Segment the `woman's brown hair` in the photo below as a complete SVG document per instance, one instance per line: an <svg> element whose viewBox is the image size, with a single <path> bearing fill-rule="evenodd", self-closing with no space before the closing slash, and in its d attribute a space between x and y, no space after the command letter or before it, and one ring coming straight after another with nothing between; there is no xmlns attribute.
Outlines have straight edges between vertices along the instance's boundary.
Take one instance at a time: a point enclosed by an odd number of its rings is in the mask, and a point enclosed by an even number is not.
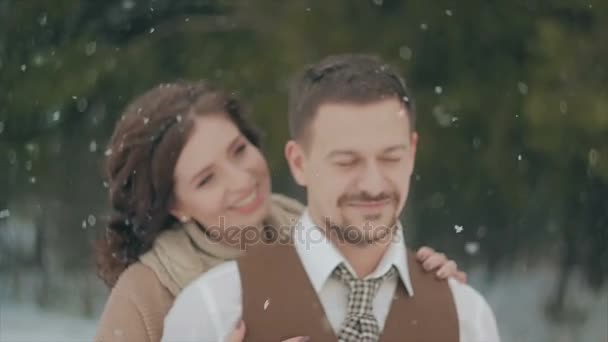
<svg viewBox="0 0 608 342"><path fill-rule="evenodd" d="M139 256L149 250L161 232L172 227L176 220L169 212L173 199L174 175L175 164L192 131L193 119L199 116L211 114L224 114L235 124L243 135L254 145L259 147L259 137L256 130L244 117L242 105L234 96L205 81L192 82L179 81L172 83L159 85L133 100L126 108L122 116L117 123L106 152L105 175L109 190L109 198L113 213L102 237L97 241L96 250L97 268L98 274L108 286L113 286L122 272L131 264L137 261Z"/></svg>

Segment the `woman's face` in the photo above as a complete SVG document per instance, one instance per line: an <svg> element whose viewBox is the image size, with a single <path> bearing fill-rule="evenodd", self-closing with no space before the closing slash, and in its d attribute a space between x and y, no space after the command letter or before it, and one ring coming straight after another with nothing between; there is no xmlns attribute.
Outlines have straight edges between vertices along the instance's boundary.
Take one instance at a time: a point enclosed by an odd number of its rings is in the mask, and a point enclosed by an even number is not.
<svg viewBox="0 0 608 342"><path fill-rule="evenodd" d="M212 234L232 234L246 227L258 226L270 211L270 194L271 188L269 171L266 161L260 151L245 138L227 115L212 114L194 118L193 130L178 159L174 172L175 182L174 193L176 198L171 212L178 220L193 219L200 223Z"/></svg>

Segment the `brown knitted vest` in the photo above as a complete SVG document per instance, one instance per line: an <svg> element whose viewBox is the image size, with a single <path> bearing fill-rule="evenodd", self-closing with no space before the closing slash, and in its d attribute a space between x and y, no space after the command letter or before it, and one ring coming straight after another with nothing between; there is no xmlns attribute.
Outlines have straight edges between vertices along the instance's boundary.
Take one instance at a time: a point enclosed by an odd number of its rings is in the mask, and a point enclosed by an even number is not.
<svg viewBox="0 0 608 342"><path fill-rule="evenodd" d="M311 342L331 341L336 342L337 338L327 318L318 297L292 244L275 244L269 245L257 246L248 251L246 256L237 259L242 284L243 302L243 317L246 327L246 342L266 341L278 341L297 336L311 336ZM426 272L412 254L408 254L408 261L410 276L415 295L409 296L404 285L400 281L394 296L393 302L380 337L380 341L451 342L459 342L459 330L457 313L452 294L447 281L437 279L433 272Z"/></svg>

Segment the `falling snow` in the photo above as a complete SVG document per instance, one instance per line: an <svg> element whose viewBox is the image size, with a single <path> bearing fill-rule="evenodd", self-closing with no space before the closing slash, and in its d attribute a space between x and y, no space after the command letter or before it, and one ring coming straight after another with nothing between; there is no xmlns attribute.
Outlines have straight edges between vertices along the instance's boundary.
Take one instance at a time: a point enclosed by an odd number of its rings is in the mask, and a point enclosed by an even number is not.
<svg viewBox="0 0 608 342"><path fill-rule="evenodd" d="M155 31L155 28L151 28L149 32L152 33L156 32Z"/></svg>
<svg viewBox="0 0 608 342"><path fill-rule="evenodd" d="M90 226L94 226L96 223L96 217L92 214L87 217L87 221Z"/></svg>
<svg viewBox="0 0 608 342"><path fill-rule="evenodd" d="M263 309L266 310L267 310L267 309L269 305L269 299L266 299L264 303L264 305Z"/></svg>
<svg viewBox="0 0 608 342"><path fill-rule="evenodd" d="M41 55L40 54L36 54L33 59L33 61L34 65L38 66L42 66L45 62L45 58Z"/></svg>
<svg viewBox="0 0 608 342"><path fill-rule="evenodd" d="M92 152L96 152L97 150L97 144L95 140L94 140L90 142L89 147L89 151Z"/></svg>
<svg viewBox="0 0 608 342"><path fill-rule="evenodd" d="M97 45L95 41L90 41L92 42L87 43L85 47L85 54L88 56L95 54L97 47Z"/></svg>
<svg viewBox="0 0 608 342"><path fill-rule="evenodd" d="M88 105L88 103L87 99L83 98L79 98L77 102L77 108L79 112L83 112L87 109ZM95 120L97 119L94 116L94 123L96 124Z"/></svg>
<svg viewBox="0 0 608 342"><path fill-rule="evenodd" d="M48 18L46 13L43 13L40 17L38 21L41 26L45 26L47 24Z"/></svg>
<svg viewBox="0 0 608 342"><path fill-rule="evenodd" d="M132 0L124 0L122 3L122 5L123 9L127 10L131 10L135 6L135 2Z"/></svg>
<svg viewBox="0 0 608 342"><path fill-rule="evenodd" d="M2 219L10 217L10 213L9 209L5 209L0 211L0 219Z"/></svg>
<svg viewBox="0 0 608 342"><path fill-rule="evenodd" d="M442 94L443 89L442 88L441 86L435 86L434 90L436 94Z"/></svg>
<svg viewBox="0 0 608 342"><path fill-rule="evenodd" d="M474 255L478 253L480 248L480 246L478 242L467 242L465 245L465 249L466 253L470 255Z"/></svg>
<svg viewBox="0 0 608 342"><path fill-rule="evenodd" d="M588 156L589 164L592 166L596 166L599 160L599 152L595 149L591 149L588 154Z"/></svg>
<svg viewBox="0 0 608 342"><path fill-rule="evenodd" d="M528 88L527 84L526 84L522 82L518 82L518 84L517 86L519 91L522 95L526 95L528 92Z"/></svg>
<svg viewBox="0 0 608 342"><path fill-rule="evenodd" d="M479 138L474 138L473 141L473 146L475 149L479 149L481 145L481 139Z"/></svg>
<svg viewBox="0 0 608 342"><path fill-rule="evenodd" d="M399 49L399 55L402 59L406 60L410 60L412 56L413 53L411 49L407 46L401 46Z"/></svg>
<svg viewBox="0 0 608 342"><path fill-rule="evenodd" d="M422 30L426 30L428 29L428 25L426 23L422 23L420 26L420 27Z"/></svg>
<svg viewBox="0 0 608 342"><path fill-rule="evenodd" d="M61 116L61 112L59 111L55 111L52 115L52 119L53 121L57 121L59 120Z"/></svg>
<svg viewBox="0 0 608 342"><path fill-rule="evenodd" d="M560 111L562 114L566 114L568 110L568 106L566 102L564 101L560 101Z"/></svg>
<svg viewBox="0 0 608 342"><path fill-rule="evenodd" d="M451 127L455 122L459 120L457 116L447 112L445 110L441 105L438 105L433 108L433 114L438 124L442 127Z"/></svg>
<svg viewBox="0 0 608 342"><path fill-rule="evenodd" d="M14 150L10 150L8 154L9 163L12 165L14 165L16 163L17 159L17 155L15 151Z"/></svg>
<svg viewBox="0 0 608 342"><path fill-rule="evenodd" d="M463 230L463 226L458 225L454 225L454 230L455 228L456 233L461 233Z"/></svg>
<svg viewBox="0 0 608 342"><path fill-rule="evenodd" d="M447 16L452 16L453 14L453 12L449 9L448 8L445 12Z"/></svg>

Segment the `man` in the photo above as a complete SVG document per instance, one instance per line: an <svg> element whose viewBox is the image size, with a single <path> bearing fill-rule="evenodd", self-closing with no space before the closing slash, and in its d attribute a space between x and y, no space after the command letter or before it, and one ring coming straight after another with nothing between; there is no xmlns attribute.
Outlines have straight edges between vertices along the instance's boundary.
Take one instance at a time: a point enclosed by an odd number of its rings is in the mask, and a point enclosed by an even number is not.
<svg viewBox="0 0 608 342"><path fill-rule="evenodd" d="M289 243L253 247L246 257L221 265L199 278L180 295L165 322L165 341L190 340L223 341L238 321L237 329L249 341L278 341L297 336L309 336L311 341L433 341L492 342L499 341L494 315L482 296L470 287L452 280L445 282L423 272L407 250L398 218L406 202L415 159L418 136L415 130L415 110L404 82L392 68L376 58L364 55L341 55L329 57L317 64L306 68L293 83L289 98L290 140L284 149L294 179L307 190L308 208L297 224Z"/></svg>

